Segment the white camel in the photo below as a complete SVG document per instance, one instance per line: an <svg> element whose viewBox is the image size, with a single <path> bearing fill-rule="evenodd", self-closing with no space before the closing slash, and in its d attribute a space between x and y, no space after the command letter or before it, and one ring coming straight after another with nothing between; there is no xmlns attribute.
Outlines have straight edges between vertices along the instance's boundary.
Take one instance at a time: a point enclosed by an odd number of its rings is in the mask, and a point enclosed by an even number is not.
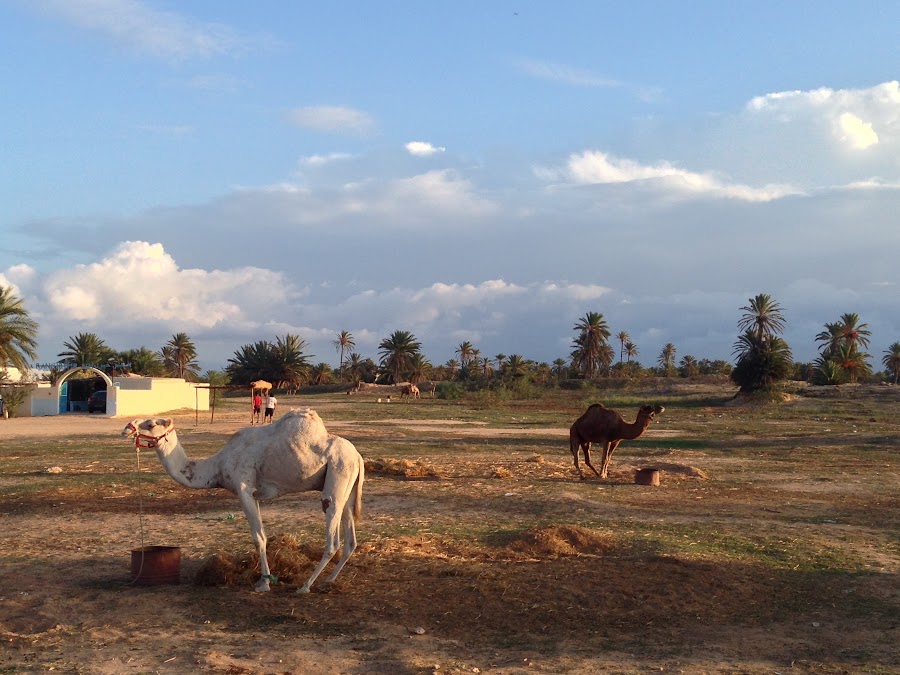
<svg viewBox="0 0 900 675"><path fill-rule="evenodd" d="M355 522L361 515L364 461L352 443L341 437L329 434L317 412L308 409L290 411L272 425L250 427L238 430L219 452L205 459L189 459L179 442L172 419L135 420L127 425L121 435L135 439L136 447L154 449L167 472L179 483L187 487L205 489L224 488L238 496L260 556L261 576L254 589L259 592L269 591L272 579L266 556L266 541L258 501L272 499L283 494L321 490L321 501L326 523L326 542L323 557L309 578L297 592L305 594L342 544L339 527L343 528L344 545L339 560L326 582L333 582L357 546Z"/></svg>

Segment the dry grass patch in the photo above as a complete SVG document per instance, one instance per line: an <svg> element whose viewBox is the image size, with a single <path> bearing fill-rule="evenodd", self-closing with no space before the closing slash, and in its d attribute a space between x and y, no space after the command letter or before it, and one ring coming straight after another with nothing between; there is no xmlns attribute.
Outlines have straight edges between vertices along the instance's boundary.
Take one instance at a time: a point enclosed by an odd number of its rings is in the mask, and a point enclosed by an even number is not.
<svg viewBox="0 0 900 675"><path fill-rule="evenodd" d="M435 479L439 479L442 477L433 466L422 462L405 459L401 460L391 459L373 459L365 461L365 468L368 473L387 476L397 476L410 479L422 478Z"/></svg>

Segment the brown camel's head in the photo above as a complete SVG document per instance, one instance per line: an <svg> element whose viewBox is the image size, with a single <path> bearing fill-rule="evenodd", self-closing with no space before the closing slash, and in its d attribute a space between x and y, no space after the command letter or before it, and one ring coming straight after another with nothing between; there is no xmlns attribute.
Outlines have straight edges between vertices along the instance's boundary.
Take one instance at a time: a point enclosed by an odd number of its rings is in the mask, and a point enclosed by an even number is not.
<svg viewBox="0 0 900 675"><path fill-rule="evenodd" d="M651 422L654 416L660 414L665 411L665 407L660 405L648 405L650 404L642 406L639 410L639 416L646 417Z"/></svg>

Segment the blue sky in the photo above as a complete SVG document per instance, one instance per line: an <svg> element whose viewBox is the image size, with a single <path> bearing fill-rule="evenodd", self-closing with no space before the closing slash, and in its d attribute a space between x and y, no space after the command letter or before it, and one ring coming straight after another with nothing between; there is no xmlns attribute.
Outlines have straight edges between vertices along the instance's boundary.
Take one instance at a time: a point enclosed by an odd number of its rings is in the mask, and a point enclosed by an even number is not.
<svg viewBox="0 0 900 675"><path fill-rule="evenodd" d="M7 54L0 67L0 283L13 286L40 325L40 362L54 361L68 336L94 331L113 348L160 347L177 331L195 339L203 368L222 368L240 345L295 332L308 341L314 361L338 362L332 342L341 329L353 333L359 353L377 359L377 344L395 329L413 331L432 363L445 363L464 339L487 355L517 353L543 362L568 356L577 320L590 310L603 313L613 333L628 331L644 365L654 365L664 344L675 343L678 357L730 358L741 308L756 293L771 293L786 311L787 339L799 361L815 358L815 334L846 312L857 312L871 328L873 364L900 335L897 252L900 248L900 87L897 82L900 7L897 3L775 2L738 3L474 2L315 3L124 0L0 0L0 38Z"/></svg>

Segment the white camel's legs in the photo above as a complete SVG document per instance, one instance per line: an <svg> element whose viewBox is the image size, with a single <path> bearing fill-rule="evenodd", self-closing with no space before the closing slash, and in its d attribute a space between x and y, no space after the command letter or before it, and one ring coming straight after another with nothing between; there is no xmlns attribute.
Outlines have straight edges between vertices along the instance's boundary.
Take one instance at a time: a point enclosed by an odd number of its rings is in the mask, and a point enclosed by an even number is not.
<svg viewBox="0 0 900 675"><path fill-rule="evenodd" d="M354 506L352 501L349 498L343 509L342 525L344 540L343 549L340 557L333 571L325 580L326 584L334 581L345 564L357 547L357 542L355 524L355 518L353 510Z"/></svg>
<svg viewBox="0 0 900 675"><path fill-rule="evenodd" d="M253 540L258 549L260 560L261 576L253 589L258 592L266 592L270 590L270 581L271 577L270 570L267 560L266 549L267 540L264 530L258 502L255 497L254 488L244 485L241 490L239 496L243 511L250 526Z"/></svg>
<svg viewBox="0 0 900 675"><path fill-rule="evenodd" d="M353 521L351 494L359 476L359 467L354 464L352 467L329 465L326 471L326 478L321 497L326 523L326 535L325 548L322 558L309 578L297 592L308 593L311 586L340 547L340 528L342 520L347 516L347 509L350 509L349 518ZM356 546L355 527L354 523L350 542L345 539L345 548L335 571L328 577L328 581L333 581L348 557L347 548L352 545L351 553ZM347 531L347 526L345 521L345 536Z"/></svg>
<svg viewBox="0 0 900 675"><path fill-rule="evenodd" d="M322 558L309 578L297 592L300 593L308 593L312 584L321 573L340 546L339 533L339 521L340 517L336 500L332 499L326 509L326 535L325 550ZM325 498L323 495L323 505Z"/></svg>

